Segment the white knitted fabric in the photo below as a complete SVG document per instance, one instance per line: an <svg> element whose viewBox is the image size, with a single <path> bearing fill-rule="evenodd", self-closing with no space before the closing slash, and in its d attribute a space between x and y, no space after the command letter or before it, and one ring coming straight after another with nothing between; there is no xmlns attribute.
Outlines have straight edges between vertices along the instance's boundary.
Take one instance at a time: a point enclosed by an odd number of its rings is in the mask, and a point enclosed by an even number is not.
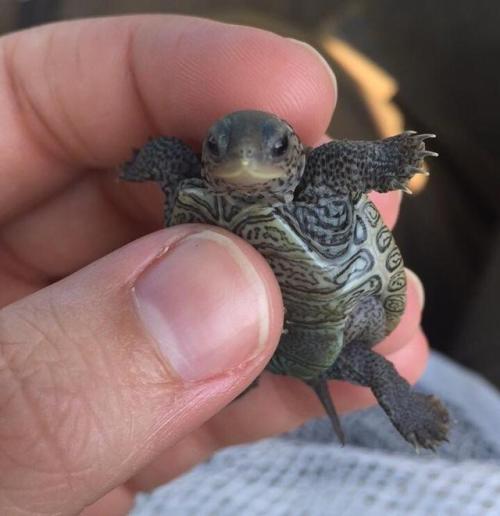
<svg viewBox="0 0 500 516"><path fill-rule="evenodd" d="M500 515L500 394L478 377L437 354L432 355L427 372L418 387L422 390L435 392L448 405L454 420L449 443L441 447L436 455L428 451L417 455L398 435L378 407L342 418L349 444L343 448L336 443L328 421L323 419L311 422L294 432L248 445L233 447L217 453L213 458L185 475L150 494L139 495L131 515L136 516L168 515L225 516L282 516L364 515L368 516L417 515L442 515L467 516Z"/></svg>

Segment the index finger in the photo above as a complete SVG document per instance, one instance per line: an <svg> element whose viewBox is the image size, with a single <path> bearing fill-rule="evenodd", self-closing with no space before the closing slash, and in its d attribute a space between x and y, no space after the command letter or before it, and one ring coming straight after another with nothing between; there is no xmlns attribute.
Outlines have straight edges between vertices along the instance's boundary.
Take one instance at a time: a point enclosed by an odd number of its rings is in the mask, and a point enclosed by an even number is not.
<svg viewBox="0 0 500 516"><path fill-rule="evenodd" d="M0 220L17 214L62 188L84 169L115 166L129 155L131 147L141 145L148 136L159 134L175 135L189 142L198 142L214 118L238 109L251 108L271 111L288 120L307 143L311 144L325 132L334 107L337 92L333 75L314 51L302 44L265 31L186 17L157 15L153 16L136 16L58 23L0 38Z"/></svg>

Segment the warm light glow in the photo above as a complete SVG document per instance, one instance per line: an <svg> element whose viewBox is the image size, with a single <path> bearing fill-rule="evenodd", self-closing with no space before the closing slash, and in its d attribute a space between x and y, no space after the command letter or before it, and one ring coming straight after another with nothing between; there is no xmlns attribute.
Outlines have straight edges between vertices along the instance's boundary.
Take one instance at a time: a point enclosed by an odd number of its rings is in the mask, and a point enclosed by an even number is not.
<svg viewBox="0 0 500 516"><path fill-rule="evenodd" d="M377 64L344 41L327 34L321 40L323 49L334 61L338 63L358 86L380 134L383 138L395 135L404 131L404 116L393 101L394 97L398 90L398 82ZM410 190L414 193L420 192L427 182L428 177L422 174L416 174L409 183Z"/></svg>

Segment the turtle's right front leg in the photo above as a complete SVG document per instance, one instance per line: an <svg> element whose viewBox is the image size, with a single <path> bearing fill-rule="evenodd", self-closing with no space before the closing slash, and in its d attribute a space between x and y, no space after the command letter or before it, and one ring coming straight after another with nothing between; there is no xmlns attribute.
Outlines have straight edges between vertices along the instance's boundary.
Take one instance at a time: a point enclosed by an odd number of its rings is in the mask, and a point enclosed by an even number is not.
<svg viewBox="0 0 500 516"><path fill-rule="evenodd" d="M133 158L122 165L121 170L120 178L129 181L156 181L161 183L168 182L173 179L177 180L190 178L201 177L200 171L201 167L200 161L198 157L191 148L179 139L174 137L159 137L154 139L150 139L141 149L135 150Z"/></svg>
<svg viewBox="0 0 500 516"><path fill-rule="evenodd" d="M121 166L120 179L131 181L154 181L159 182L166 197L165 212L165 218L166 226L170 225L170 212L177 194L177 189L181 181L188 179L201 177L201 165L198 157L189 146L177 138L171 137L160 137L150 140L140 149L134 152L133 158Z"/></svg>

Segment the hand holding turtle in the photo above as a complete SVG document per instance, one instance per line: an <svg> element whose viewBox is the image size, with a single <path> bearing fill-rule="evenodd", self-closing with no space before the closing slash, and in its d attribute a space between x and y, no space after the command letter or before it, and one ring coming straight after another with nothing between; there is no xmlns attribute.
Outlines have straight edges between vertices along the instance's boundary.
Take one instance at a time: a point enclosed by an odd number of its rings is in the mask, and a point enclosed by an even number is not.
<svg viewBox="0 0 500 516"><path fill-rule="evenodd" d="M275 112L292 123L305 143L312 146L322 138L335 104L335 84L321 60L307 47L265 32L186 18L146 16L64 23L6 36L0 42L2 62L0 92L2 172L0 176L1 285L0 338L0 449L0 469L3 473L1 512L75 512L104 496L87 514L126 513L136 489L149 489L179 474L220 447L285 431L322 410L309 391L293 379L264 376L260 387L237 403L227 404L249 385L269 360L279 339L283 316L279 288L266 262L249 245L229 233L197 226L182 226L141 236L161 227L161 196L151 185L118 185L114 168L151 135L173 134L192 143L200 142L213 119L245 106ZM379 347L412 382L423 370L428 347L418 326L423 296L411 274L408 303L402 324ZM374 403L370 394L365 390L341 383L335 388L338 408L343 411ZM386 221L394 224L399 196L390 193L379 202ZM255 89L255 84L267 84L265 93Z"/></svg>
<svg viewBox="0 0 500 516"><path fill-rule="evenodd" d="M305 147L290 124L273 114L255 110L243 110L228 114L213 124L204 140L201 161L189 147L174 137L160 137L149 142L122 167L122 179L135 181L152 180L159 182L166 195L165 222L167 226L189 223L207 223L230 230L251 244L267 259L281 287L286 315L283 335L267 369L274 373L298 378L313 388L323 405L341 442L346 441L329 391L328 380L337 379L369 387L401 435L416 447L433 448L447 439L449 414L439 400L412 391L408 382L399 376L391 363L372 349L398 326L406 301L406 281L401 254L389 229L384 224L375 206L365 194L374 191L406 190L409 179L417 172L423 172L424 157L438 155L426 149L424 140L432 135L418 135L410 131L379 141L331 141L313 149Z"/></svg>

